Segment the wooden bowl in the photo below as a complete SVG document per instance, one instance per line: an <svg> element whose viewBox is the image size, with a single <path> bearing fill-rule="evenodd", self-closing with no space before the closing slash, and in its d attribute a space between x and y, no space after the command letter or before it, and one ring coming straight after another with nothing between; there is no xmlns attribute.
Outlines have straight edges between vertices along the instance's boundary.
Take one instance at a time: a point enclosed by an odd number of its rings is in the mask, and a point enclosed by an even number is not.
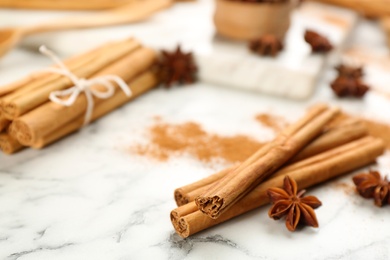
<svg viewBox="0 0 390 260"><path fill-rule="evenodd" d="M289 27L290 21L290 13L294 6L293 2L289 1L285 3L263 3L243 2L223 0L216 0L216 7L214 17L214 22L218 33L226 37L238 40L251 40L259 37L264 34L273 34L283 39Z"/></svg>

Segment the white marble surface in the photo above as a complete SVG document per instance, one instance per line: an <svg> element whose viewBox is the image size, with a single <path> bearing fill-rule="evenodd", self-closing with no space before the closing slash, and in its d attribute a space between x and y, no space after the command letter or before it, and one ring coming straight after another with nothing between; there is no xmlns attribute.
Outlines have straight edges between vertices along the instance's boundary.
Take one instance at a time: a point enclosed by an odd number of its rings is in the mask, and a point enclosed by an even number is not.
<svg viewBox="0 0 390 260"><path fill-rule="evenodd" d="M267 259L390 259L390 236L389 207L375 208L372 201L362 199L354 193L348 194L342 189L335 187L334 182L352 183L350 175L308 191L322 200L323 206L316 210L320 224L320 229L307 228L295 233L287 232L283 223L268 219L266 206L184 240L176 235L169 220L169 211L174 208L173 191L175 187L194 181L215 171L217 166L203 164L188 156L176 157L165 163L155 162L129 153L129 146L145 138L143 131L152 124L154 115L161 115L167 122L183 122L191 120L201 123L205 129L224 135L243 133L261 140L273 137L269 130L261 127L253 119L255 114L266 111L281 114L292 120L302 114L306 106L317 101L325 101L339 105L350 112L387 121L384 111L390 102L370 93L365 100L336 100L327 86L335 74L329 68L312 99L302 102L291 101L200 83L185 88L168 90L162 89L154 90L75 134L41 151L27 150L13 156L0 155L0 259L17 259L21 260L40 259ZM29 46L14 50L0 61L0 84L11 81L30 71L48 65L50 60L30 51L32 45L46 43L64 55L75 53L111 39L134 34L148 45L173 47L177 42L182 42L185 48L200 49L207 45L201 40L214 34L210 18L213 6L209 0L203 0L193 4L181 4L144 22L136 25L86 31L49 34L29 40ZM363 22L351 40L355 44L381 50L386 50L375 23ZM51 14L0 10L1 25L25 24L55 16ZM386 172L390 171L389 155L380 159L380 167Z"/></svg>

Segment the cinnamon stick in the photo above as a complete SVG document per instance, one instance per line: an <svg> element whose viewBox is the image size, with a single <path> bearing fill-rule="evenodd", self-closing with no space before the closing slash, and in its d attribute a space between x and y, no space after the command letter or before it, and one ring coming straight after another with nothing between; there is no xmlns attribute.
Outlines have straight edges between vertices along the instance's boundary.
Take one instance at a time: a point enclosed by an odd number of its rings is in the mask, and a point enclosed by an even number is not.
<svg viewBox="0 0 390 260"><path fill-rule="evenodd" d="M1 150L6 154L12 154L16 152L17 152L23 148L23 145L22 145L14 138L8 134L6 133L1 133L0 136L0 150Z"/></svg>
<svg viewBox="0 0 390 260"><path fill-rule="evenodd" d="M2 97L10 93L19 89L33 80L35 80L35 78L39 75L34 74L29 77L24 78L0 87L0 97Z"/></svg>
<svg viewBox="0 0 390 260"><path fill-rule="evenodd" d="M31 92L48 84L52 84L63 76L58 74L51 73L43 70L41 71L35 72L19 80L4 86L0 87L0 96L3 96L0 104L6 102L10 102L18 97L28 95L29 92ZM119 47L124 44L128 44L135 41L134 39L130 38L125 40L112 42L107 43L99 47L82 54L74 56L65 60L64 63L70 71L74 71L84 66L88 66L96 57L105 53L109 53L111 49ZM9 119L13 119L12 114L8 115ZM55 65L50 68L58 68L58 65Z"/></svg>
<svg viewBox="0 0 390 260"><path fill-rule="evenodd" d="M382 140L371 137L364 137L343 146L344 152L335 156L324 156L324 154L333 152L331 150L319 155L327 158L312 165L310 164L300 169L274 177L259 185L224 213L217 219L210 218L197 209L196 203L192 202L173 210L170 215L172 224L179 235L184 238L240 215L268 203L268 198L266 192L268 188L275 187L282 187L284 177L288 175L295 180L300 188L304 189L324 182L335 177L345 174L351 171L367 165L375 161L376 158L384 152L384 145Z"/></svg>
<svg viewBox="0 0 390 260"><path fill-rule="evenodd" d="M73 84L69 78L61 76L56 80L51 81L44 85L34 89L27 94L17 95L18 93L13 93L11 97L5 97L2 101L2 110L5 116L10 119L13 119L29 111L46 102L51 92L69 87ZM87 61L83 61L82 65L72 72L80 78L87 78L116 61L125 55L135 50L141 46L137 41L133 40L130 41L126 40L120 45L105 51L94 56ZM58 77L57 75L52 77Z"/></svg>
<svg viewBox="0 0 390 260"><path fill-rule="evenodd" d="M117 90L115 94L111 98L103 100L96 105L93 112L91 120L92 122L98 119L108 113L139 96L149 90L155 87L159 82L157 76L152 71L147 71L140 75L129 84L130 90L131 88L133 94L129 97L125 95L122 91ZM81 116L76 119L59 128L48 134L42 137L31 145L34 148L39 149L44 147L75 131L79 129L83 126L84 122L84 116Z"/></svg>
<svg viewBox="0 0 390 260"><path fill-rule="evenodd" d="M63 106L55 103L49 102L18 118L14 121L15 127L18 132L18 140L25 145L30 145L36 143L41 138L76 118L84 114L87 108L87 100L85 95L80 95L76 100L72 106ZM107 75L116 75L124 80L124 81L129 82L136 76L150 67L156 61L156 54L152 49L146 48L141 48L126 55L122 58L101 71L94 76L95 77ZM98 85L91 87L94 89L104 91L103 87ZM94 98L95 107L102 99ZM118 91L120 89L116 86Z"/></svg>
<svg viewBox="0 0 390 260"><path fill-rule="evenodd" d="M11 121L5 118L0 115L0 132L1 132L6 129L9 125Z"/></svg>
<svg viewBox="0 0 390 260"><path fill-rule="evenodd" d="M175 201L178 206L184 205L192 201L197 197L204 193L215 183L224 177L233 170L237 168L237 164L233 166L229 167L209 176L198 181L179 188L175 189L174 194Z"/></svg>
<svg viewBox="0 0 390 260"><path fill-rule="evenodd" d="M281 166L301 150L306 145L321 133L321 131L328 122L340 112L337 108L329 108L320 108L321 113L308 113L303 119L292 125L278 135L274 141L260 149L260 154L265 153L260 158L257 153L244 162L235 170L226 176L205 193L198 197L195 201L199 209L208 216L215 219L228 209L260 183L270 176Z"/></svg>
<svg viewBox="0 0 390 260"><path fill-rule="evenodd" d="M358 120L347 120L347 122L343 122L340 124L330 128L327 130L307 146L300 152L289 161L290 163L299 161L320 153L349 142L355 140L368 134L368 130L362 122Z"/></svg>
<svg viewBox="0 0 390 260"><path fill-rule="evenodd" d="M355 140L367 135L367 128L359 121L352 121L335 126L326 131L308 145L291 160L287 163L290 164L303 160L324 152ZM227 174L235 169L238 165L234 165L191 184L186 185L175 190L174 193L174 197L177 205L180 206L188 203L192 201L197 197L201 195L211 188L213 183L215 183L221 179ZM288 166L283 168L283 169L288 168Z"/></svg>

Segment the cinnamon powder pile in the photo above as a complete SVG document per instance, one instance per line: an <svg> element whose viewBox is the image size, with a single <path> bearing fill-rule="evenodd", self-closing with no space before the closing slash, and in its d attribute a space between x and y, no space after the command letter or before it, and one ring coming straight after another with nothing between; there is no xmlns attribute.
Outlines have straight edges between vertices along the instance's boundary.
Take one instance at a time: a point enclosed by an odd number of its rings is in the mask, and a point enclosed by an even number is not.
<svg viewBox="0 0 390 260"><path fill-rule="evenodd" d="M250 137L243 135L228 136L228 137L206 132L198 123L190 122L175 125L158 121L149 128L149 135L150 143L145 145L137 145L131 149L138 154L152 158L161 161L167 161L170 157L178 155L189 154L201 161L206 162L210 162L221 159L226 162L242 162L259 149L263 144Z"/></svg>
<svg viewBox="0 0 390 260"><path fill-rule="evenodd" d="M246 135L224 136L206 132L199 124L193 122L189 122L181 124L171 124L163 122L158 118L156 118L156 123L148 129L149 140L148 144L137 144L130 149L139 155L146 156L161 161L165 161L174 156L188 154L204 162L211 162L217 160L221 160L232 163L244 161L261 147L264 144ZM361 119L367 127L370 134L375 137L381 138L385 143L387 149L390 149L390 126L385 124L365 119ZM256 120L262 124L278 132L287 125L286 121L281 117L268 114L260 114L256 116ZM344 114L334 121L342 120L351 116Z"/></svg>

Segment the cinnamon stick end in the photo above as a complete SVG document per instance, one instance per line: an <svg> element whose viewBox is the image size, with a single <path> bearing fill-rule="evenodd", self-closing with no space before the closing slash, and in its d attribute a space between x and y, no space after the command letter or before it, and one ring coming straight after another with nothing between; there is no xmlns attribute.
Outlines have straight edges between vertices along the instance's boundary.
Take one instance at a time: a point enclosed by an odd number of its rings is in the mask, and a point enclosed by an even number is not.
<svg viewBox="0 0 390 260"><path fill-rule="evenodd" d="M189 226L185 219L181 217L180 217L179 213L174 210L172 212L171 210L170 216L171 222L177 234L181 236L182 238L186 238L189 237L190 233Z"/></svg>
<svg viewBox="0 0 390 260"><path fill-rule="evenodd" d="M213 219L217 219L220 216L222 208L224 204L224 199L218 196L214 196L212 197L199 197L195 199L196 204L198 208L201 212L205 214L209 217Z"/></svg>
<svg viewBox="0 0 390 260"><path fill-rule="evenodd" d="M12 126L13 124L12 131L12 135L17 138L18 141L22 144L28 146L32 145L34 142L32 133L30 130L29 126L21 120L20 119L16 119L17 120L14 120Z"/></svg>
<svg viewBox="0 0 390 260"><path fill-rule="evenodd" d="M174 196L177 206L181 206L186 204L189 203L189 199L185 196L183 190L179 188L174 191Z"/></svg>

